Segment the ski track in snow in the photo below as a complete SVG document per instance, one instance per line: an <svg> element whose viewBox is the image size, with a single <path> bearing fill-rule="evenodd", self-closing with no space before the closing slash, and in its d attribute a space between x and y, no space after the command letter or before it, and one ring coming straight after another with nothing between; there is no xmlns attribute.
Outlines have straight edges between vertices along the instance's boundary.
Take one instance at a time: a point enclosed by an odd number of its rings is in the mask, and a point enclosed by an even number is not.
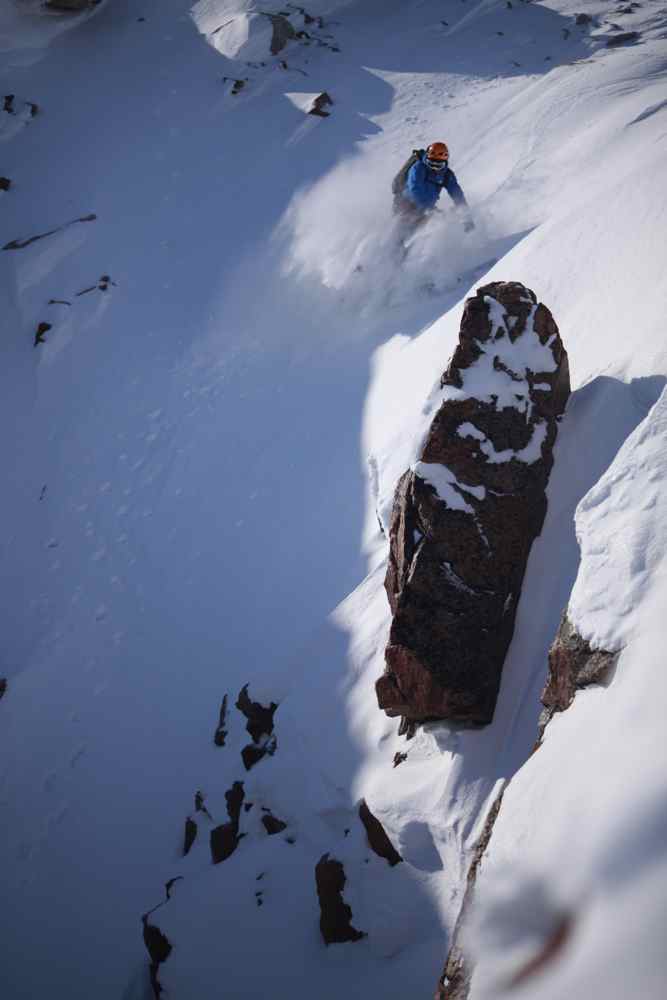
<svg viewBox="0 0 667 1000"><path fill-rule="evenodd" d="M586 692L508 788L498 846L489 877L489 913L508 914L492 872L517 864L513 900L533 901L542 928L559 905L574 907L579 889L570 877L556 902L540 888L586 798L584 778L540 826L532 799L565 785L559 755L571 745L570 772L579 771L589 733L610 694L610 721L584 775L601 785L607 815L633 810L605 778L605 746L628 779L656 749L661 688L649 712L664 572L665 259L664 11L652 0L626 16L602 0L587 2L593 26L577 28L575 0L506 3L313 1L307 11L325 16L324 46L294 43L264 66L231 60L225 46L243 42L254 5L230 0L147 0L140 6L102 3L91 15L44 15L36 0L15 0L0 12L1 94L15 94L16 114L0 113L2 171L13 183L2 199L1 246L94 214L96 218L0 255L3 350L0 435L8 477L2 497L3 641L0 675L9 678L0 713L3 888L4 998L145 1000L148 980L140 917L164 898L164 883L182 875L152 919L176 945L159 974L170 996L290 997L310 994L431 995L460 906L470 855L496 791L523 765L534 741L547 652L568 599L585 635L618 648L642 678L624 706L621 688ZM396 480L416 460L421 439L443 396L437 383L456 342L464 295L482 280L522 280L552 310L569 354L574 391L559 433L545 528L533 547L493 726L473 732L442 724L425 725L408 744L377 708L372 683L381 672L389 619L383 581L387 526ZM466 236L448 204L418 234L399 268L388 192L392 176L411 148L442 135L474 213L477 229ZM313 866L326 851L344 863L354 925L369 935L357 944L325 948L319 935ZM631 907L637 927L660 907L641 889L601 892L589 945L591 968L571 964L538 994L586 999L614 906ZM246 682L252 699L276 703L276 751L246 773L239 753L251 740L234 702ZM603 825L586 820L591 848L576 846L580 885L613 884L603 868L625 849ZM209 829L228 820L225 791L244 781L239 846L224 863L210 864ZM405 861L392 869L370 851L356 814L364 796ZM631 989L652 1000L657 957L651 940ZM504 974L482 922L476 938L492 957L476 988L493 990ZM334 99L329 119L307 116L294 97L325 91ZM647 724L624 771L622 731L631 710ZM510 922L508 950L519 963L536 945L524 926ZM641 33L641 44L606 50L614 22ZM260 821L263 807L288 824L284 834L268 837ZM228 695L226 746L212 744L224 694ZM198 839L182 858L186 816L197 819ZM665 860L651 839L656 885L665 885ZM265 45L267 26L255 18L252 45ZM537 845L523 870L516 858L531 837ZM32 346L40 323L50 324L43 343ZM658 765L645 784L658 797ZM605 994L625 997L619 976ZM199 791L211 818L193 808ZM234 97L228 80L248 80ZM221 28L236 17L235 37Z"/></svg>

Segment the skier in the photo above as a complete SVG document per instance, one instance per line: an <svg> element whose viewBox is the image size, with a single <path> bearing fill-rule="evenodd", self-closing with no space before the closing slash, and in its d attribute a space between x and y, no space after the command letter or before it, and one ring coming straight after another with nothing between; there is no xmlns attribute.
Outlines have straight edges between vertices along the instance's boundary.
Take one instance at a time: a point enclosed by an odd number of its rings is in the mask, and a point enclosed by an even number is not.
<svg viewBox="0 0 667 1000"><path fill-rule="evenodd" d="M415 150L396 176L392 185L394 197L394 213L399 218L403 232L403 242L421 225L428 219L430 213L434 210L443 189L447 190L457 208L466 210L464 225L464 231L469 232L475 227L464 195L454 173L448 165L449 153L447 145L443 142L434 142L425 150Z"/></svg>

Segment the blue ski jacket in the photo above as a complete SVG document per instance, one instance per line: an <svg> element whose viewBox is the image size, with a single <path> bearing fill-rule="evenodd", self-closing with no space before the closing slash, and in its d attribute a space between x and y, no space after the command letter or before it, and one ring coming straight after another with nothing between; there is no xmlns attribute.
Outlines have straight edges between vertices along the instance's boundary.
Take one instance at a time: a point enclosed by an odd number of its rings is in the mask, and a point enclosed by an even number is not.
<svg viewBox="0 0 667 1000"><path fill-rule="evenodd" d="M465 197L453 171L448 167L442 172L436 172L427 167L424 161L424 154L419 161L412 165L408 173L403 194L409 200L413 202L415 206L424 211L434 208L444 187L457 206L467 204Z"/></svg>

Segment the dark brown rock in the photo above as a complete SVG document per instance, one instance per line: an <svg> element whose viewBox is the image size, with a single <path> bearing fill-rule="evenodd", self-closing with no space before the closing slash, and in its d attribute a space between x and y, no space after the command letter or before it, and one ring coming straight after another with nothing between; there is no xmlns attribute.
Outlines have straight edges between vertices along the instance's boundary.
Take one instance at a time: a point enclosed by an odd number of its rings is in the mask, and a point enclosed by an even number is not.
<svg viewBox="0 0 667 1000"><path fill-rule="evenodd" d="M45 322L40 322L35 333L34 340L34 345L35 347L45 342L45 334L52 329L52 324Z"/></svg>
<svg viewBox="0 0 667 1000"><path fill-rule="evenodd" d="M308 114L321 117L328 117L330 113L327 108L332 106L333 102L328 93L323 92L314 99L310 108Z"/></svg>
<svg viewBox="0 0 667 1000"><path fill-rule="evenodd" d="M355 929L351 924L352 916L351 908L343 901L342 894L346 881L343 866L340 862L331 858L327 852L321 858L315 868L316 887L321 911L320 926L323 939L327 945L334 943L341 943L360 940L365 934Z"/></svg>
<svg viewBox="0 0 667 1000"><path fill-rule="evenodd" d="M214 744L219 747L224 747L227 734L226 721L228 697L226 693L223 698L219 714L219 721L214 736Z"/></svg>
<svg viewBox="0 0 667 1000"><path fill-rule="evenodd" d="M237 828L240 818L241 810L245 795L243 783L236 780L232 786L225 794L227 809L228 814L231 822L235 824Z"/></svg>
<svg viewBox="0 0 667 1000"><path fill-rule="evenodd" d="M236 706L247 719L246 728L254 743L259 743L263 736L270 736L273 732L274 725L273 718L278 705L272 701L268 706L263 706L259 703L251 700L248 694L248 683L241 690L237 699Z"/></svg>
<svg viewBox="0 0 667 1000"><path fill-rule="evenodd" d="M0 177L0 190L4 191L8 191L10 188L12 183L10 179L6 177Z"/></svg>
<svg viewBox="0 0 667 1000"><path fill-rule="evenodd" d="M211 857L213 864L218 864L228 859L235 851L241 838L238 836L238 827L231 823L225 823L211 830L210 835L210 843Z"/></svg>
<svg viewBox="0 0 667 1000"><path fill-rule="evenodd" d="M184 835L183 856L186 856L189 852L195 841L197 834L197 824L189 817L187 817L185 823Z"/></svg>
<svg viewBox="0 0 667 1000"><path fill-rule="evenodd" d="M265 739L259 744L249 744L244 747L241 752L242 761L247 772L258 763L266 756L273 756L277 747L277 742L275 736Z"/></svg>
<svg viewBox="0 0 667 1000"><path fill-rule="evenodd" d="M3 246L2 251L23 249L35 242L48 237L67 228L78 223L85 223L97 220L97 217L93 212L88 215L80 217L55 228L28 238L13 240Z"/></svg>
<svg viewBox="0 0 667 1000"><path fill-rule="evenodd" d="M204 794L200 789L195 793L194 800L194 807L196 812L202 812L210 819L212 818L205 804L205 798Z"/></svg>
<svg viewBox="0 0 667 1000"><path fill-rule="evenodd" d="M273 31L270 46L271 55L275 55L284 49L288 42L296 38L297 33L293 26L286 16L279 14L265 14L271 22Z"/></svg>
<svg viewBox="0 0 667 1000"><path fill-rule="evenodd" d="M245 87L248 81L247 79L243 79L231 78L226 76L222 78L224 82L232 81L232 86L230 92L231 96L237 96Z"/></svg>
<svg viewBox="0 0 667 1000"><path fill-rule="evenodd" d="M237 700L236 706L247 719L246 728L252 738L253 743L243 748L241 755L245 767L248 771L267 755L273 755L277 747L277 740L273 733L274 725L274 714L278 707L277 703L271 702L267 707L251 700L248 694L248 684L241 689Z"/></svg>
<svg viewBox="0 0 667 1000"><path fill-rule="evenodd" d="M4 696L7 690L7 682L6 678L0 678L0 700Z"/></svg>
<svg viewBox="0 0 667 1000"><path fill-rule="evenodd" d="M614 652L602 649L595 649L578 634L565 613L562 617L558 633L549 652L547 682L541 696L544 709L540 718L538 744L541 740L546 726L554 714L565 710L571 705L577 690L593 684L603 683L609 678L618 660L619 651Z"/></svg>
<svg viewBox="0 0 667 1000"><path fill-rule="evenodd" d="M638 41L640 37L639 31L631 31L629 32L624 32L607 39L606 43L606 47L611 48L620 46Z"/></svg>
<svg viewBox="0 0 667 1000"><path fill-rule="evenodd" d="M245 794L242 782L236 781L225 794L229 822L221 825L210 831L210 845L212 861L217 864L227 859L236 849L244 834L239 834L239 825L241 810Z"/></svg>
<svg viewBox="0 0 667 1000"><path fill-rule="evenodd" d="M366 802L362 799L359 806L359 816L365 828L370 847L376 854L387 861L389 865L393 867L404 860L393 846L381 822L373 815Z"/></svg>
<svg viewBox="0 0 667 1000"><path fill-rule="evenodd" d="M155 926L148 922L148 915L144 915L142 919L143 925L143 937L145 945L150 957L150 980L155 1000L159 1000L160 995L163 991L158 979L159 966L167 960L172 950L172 945L164 934Z"/></svg>
<svg viewBox="0 0 667 1000"><path fill-rule="evenodd" d="M546 492L558 422L569 396L568 360L550 311L522 284L496 282L479 289L466 303L457 348L440 382L446 396L432 423L416 465L399 479L390 526L390 553L385 586L394 618L385 655L386 669L376 686L379 705L390 715L414 721L445 718L473 724L488 724L493 716L503 663L512 635L525 568L532 543L541 530L546 510Z"/></svg>
<svg viewBox="0 0 667 1000"><path fill-rule="evenodd" d="M267 812L262 816L261 821L268 835L275 835L282 832L287 828L287 824L273 815L271 812Z"/></svg>

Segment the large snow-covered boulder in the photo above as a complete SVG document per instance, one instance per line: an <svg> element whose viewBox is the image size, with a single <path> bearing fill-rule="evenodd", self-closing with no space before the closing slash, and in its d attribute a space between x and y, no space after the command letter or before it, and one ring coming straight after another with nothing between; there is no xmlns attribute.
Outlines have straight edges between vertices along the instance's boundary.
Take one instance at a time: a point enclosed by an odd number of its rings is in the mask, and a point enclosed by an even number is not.
<svg viewBox="0 0 667 1000"><path fill-rule="evenodd" d="M569 394L568 359L551 313L523 284L498 282L480 288L465 306L457 348L441 382L444 398L427 434L417 462L402 477L397 485L390 529L390 555L385 585L393 614L384 675L376 683L379 705L389 715L414 720L447 718L481 725L492 721L503 663L512 635L525 567L533 540L540 532L546 511L545 491L552 464L558 417L563 411Z"/></svg>
<svg viewBox="0 0 667 1000"><path fill-rule="evenodd" d="M193 7L192 15L199 29L219 53L230 59L248 62L261 61L280 52L288 42L296 37L300 26L291 22L290 15L297 21L304 21L297 11L277 13L267 12L256 7L254 3L232 3L216 0L201 0Z"/></svg>
<svg viewBox="0 0 667 1000"><path fill-rule="evenodd" d="M211 37L214 47L227 58L248 61L262 60L281 51L290 39L294 38L296 33L287 17L260 13L244 13L234 18Z"/></svg>

